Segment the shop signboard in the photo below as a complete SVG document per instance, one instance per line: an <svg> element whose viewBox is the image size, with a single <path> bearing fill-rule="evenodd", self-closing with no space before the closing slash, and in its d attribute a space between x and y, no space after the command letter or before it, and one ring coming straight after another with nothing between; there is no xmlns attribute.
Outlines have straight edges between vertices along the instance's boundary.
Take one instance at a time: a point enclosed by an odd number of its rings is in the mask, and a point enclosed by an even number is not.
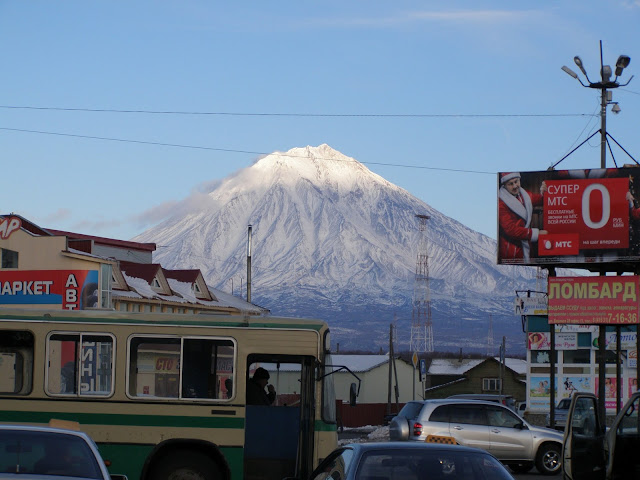
<svg viewBox="0 0 640 480"><path fill-rule="evenodd" d="M640 176L640 167L625 168L564 170L551 170L535 172L503 172L498 174L498 264L542 265L547 264L585 264L597 262L611 263L637 261L640 257L640 201L640 177L636 188L635 178Z"/></svg>
<svg viewBox="0 0 640 480"><path fill-rule="evenodd" d="M74 310L94 307L98 307L98 270L23 270L21 271L0 271L0 305L60 305L62 309Z"/></svg>
<svg viewBox="0 0 640 480"><path fill-rule="evenodd" d="M639 276L617 276L613 277L603 276L591 277L550 277L548 286L549 304L549 324L583 324L592 325L597 324L614 325L637 324L640 318L639 293Z"/></svg>
<svg viewBox="0 0 640 480"><path fill-rule="evenodd" d="M550 338L550 332L528 332L528 349L533 351L540 350L550 350L551 343ZM573 350L577 348L577 333L556 333L555 338L555 350Z"/></svg>

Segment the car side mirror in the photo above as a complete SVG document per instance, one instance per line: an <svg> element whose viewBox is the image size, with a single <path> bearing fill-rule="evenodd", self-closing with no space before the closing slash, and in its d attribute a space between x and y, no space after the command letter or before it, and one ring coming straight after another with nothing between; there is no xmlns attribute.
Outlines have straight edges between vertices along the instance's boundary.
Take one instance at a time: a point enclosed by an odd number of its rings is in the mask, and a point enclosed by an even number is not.
<svg viewBox="0 0 640 480"><path fill-rule="evenodd" d="M356 406L357 390L356 383L351 383L350 388L349 397L349 401L351 407Z"/></svg>
<svg viewBox="0 0 640 480"><path fill-rule="evenodd" d="M111 480L128 480L128 478L126 475L120 474L111 474L110 476Z"/></svg>

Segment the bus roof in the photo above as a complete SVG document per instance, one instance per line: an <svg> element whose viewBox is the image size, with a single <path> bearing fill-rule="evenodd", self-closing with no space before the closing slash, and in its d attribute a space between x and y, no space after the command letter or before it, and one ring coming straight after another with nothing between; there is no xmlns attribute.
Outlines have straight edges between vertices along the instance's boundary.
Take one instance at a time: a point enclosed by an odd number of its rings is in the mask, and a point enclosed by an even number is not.
<svg viewBox="0 0 640 480"><path fill-rule="evenodd" d="M0 308L0 322L7 320L38 322L82 323L103 324L115 324L171 326L211 326L257 328L286 328L307 329L319 331L327 325L323 320L270 316L231 315L156 313L143 313L123 312L104 310L47 310Z"/></svg>

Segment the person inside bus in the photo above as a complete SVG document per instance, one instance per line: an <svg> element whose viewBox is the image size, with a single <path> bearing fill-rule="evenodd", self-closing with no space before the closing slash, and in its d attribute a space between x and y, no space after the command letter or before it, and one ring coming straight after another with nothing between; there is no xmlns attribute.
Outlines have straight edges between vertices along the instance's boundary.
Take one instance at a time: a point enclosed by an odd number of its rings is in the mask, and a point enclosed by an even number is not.
<svg viewBox="0 0 640 480"><path fill-rule="evenodd" d="M268 383L270 376L267 370L259 366L254 373L253 377L248 380L246 400L247 405L272 405L276 397L276 392L274 386ZM268 392L264 390L267 388Z"/></svg>

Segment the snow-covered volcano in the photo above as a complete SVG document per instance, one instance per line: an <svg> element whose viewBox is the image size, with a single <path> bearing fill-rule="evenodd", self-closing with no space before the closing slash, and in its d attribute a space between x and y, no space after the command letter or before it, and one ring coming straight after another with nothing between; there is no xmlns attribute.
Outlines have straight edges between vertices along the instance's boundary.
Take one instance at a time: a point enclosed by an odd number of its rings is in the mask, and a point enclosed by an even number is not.
<svg viewBox="0 0 640 480"><path fill-rule="evenodd" d="M535 269L496 265L496 242L450 218L366 168L363 164L325 145L273 153L222 181L189 209L136 237L135 241L154 242L160 246L153 259L170 268L199 268L211 286L230 292L233 280L235 293L239 295L241 282L246 282L247 226L253 225L252 272L252 301L271 310L273 314L321 318L328 321L332 329L334 345L339 342L341 349L376 350L387 345L389 326L396 316L401 349L408 348L417 253L422 235L416 215L429 215L426 231L429 260L430 288L435 346L437 350L465 349L486 350L489 319L491 315L496 346L505 334L513 352L525 350L519 318L511 314L515 289L535 288Z"/></svg>

